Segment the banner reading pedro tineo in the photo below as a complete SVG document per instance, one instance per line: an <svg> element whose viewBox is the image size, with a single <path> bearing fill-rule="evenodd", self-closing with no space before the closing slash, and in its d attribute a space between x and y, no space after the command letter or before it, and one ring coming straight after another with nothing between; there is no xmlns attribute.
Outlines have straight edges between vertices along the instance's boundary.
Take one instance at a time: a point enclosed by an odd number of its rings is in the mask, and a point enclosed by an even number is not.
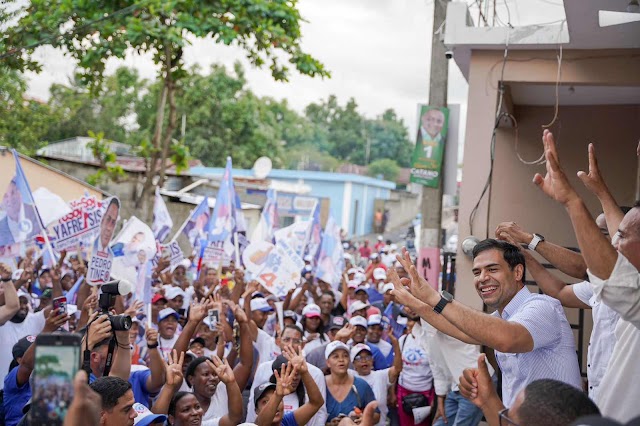
<svg viewBox="0 0 640 426"><path fill-rule="evenodd" d="M419 125L417 135L416 144L412 158L412 164L410 181L434 188L438 187L441 177L442 164L447 133L448 133L449 109L444 107L421 106L419 117Z"/></svg>

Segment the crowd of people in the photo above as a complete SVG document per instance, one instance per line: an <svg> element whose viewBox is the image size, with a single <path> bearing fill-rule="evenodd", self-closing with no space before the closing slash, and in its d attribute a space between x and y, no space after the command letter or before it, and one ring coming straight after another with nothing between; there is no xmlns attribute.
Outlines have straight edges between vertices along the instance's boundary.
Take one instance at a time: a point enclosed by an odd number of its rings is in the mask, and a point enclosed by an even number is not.
<svg viewBox="0 0 640 426"><path fill-rule="evenodd" d="M345 240L345 267L338 287L313 276L313 257L306 257L301 283L279 298L257 281L248 279L241 265L204 265L197 274L194 257L172 266L162 257L150 274L153 292L149 308L131 294L115 296L111 314L129 316L130 327L114 326L116 320L99 307L99 296L88 284L79 287L75 307L53 305L57 298L75 290L74 283L88 271L83 255L63 253L55 268L46 268L33 251L27 251L15 269L0 263L0 342L1 423L7 426L41 424L64 418L64 425L241 425L401 425L475 426L484 419L490 426L509 425L631 424L640 424L640 364L635 357L640 345L640 204L625 210L617 205L599 173L593 147L589 151L590 171L578 175L601 202L604 214L595 221L568 180L558 157L551 132L544 132L547 175L536 175L533 182L551 198L564 206L573 224L580 252L569 251L511 221L499 224L493 237L478 243L473 250L474 286L488 313L464 305L421 278L409 253L380 237L373 247L366 241L356 247ZM51 369L44 357L36 358L36 335L79 333L85 366L73 378L57 375L45 383L33 381L34 373ZM589 345L586 382L581 376L573 333L562 306L593 310L593 328ZM536 260L535 252L566 274L583 281L567 285ZM527 270L544 294L531 293L524 281ZM480 347L495 355L495 364L490 363Z"/></svg>

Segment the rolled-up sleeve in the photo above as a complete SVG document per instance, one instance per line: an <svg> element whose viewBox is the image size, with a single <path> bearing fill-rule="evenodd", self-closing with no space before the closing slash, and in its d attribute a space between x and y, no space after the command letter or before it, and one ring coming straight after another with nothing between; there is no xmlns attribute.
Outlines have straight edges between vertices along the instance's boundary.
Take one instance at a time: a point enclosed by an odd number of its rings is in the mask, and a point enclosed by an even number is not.
<svg viewBox="0 0 640 426"><path fill-rule="evenodd" d="M588 273L593 291L597 298L612 309L620 314L621 318L633 324L636 328L640 328L640 273L623 255L619 253L615 266L610 276L607 280L603 280L594 275L589 270Z"/></svg>
<svg viewBox="0 0 640 426"><path fill-rule="evenodd" d="M529 299L526 304L507 321L516 322L524 326L530 334L534 343L534 349L553 346L559 342L561 338L561 329L557 326L559 323L559 312L562 308L559 302L555 300L543 300Z"/></svg>

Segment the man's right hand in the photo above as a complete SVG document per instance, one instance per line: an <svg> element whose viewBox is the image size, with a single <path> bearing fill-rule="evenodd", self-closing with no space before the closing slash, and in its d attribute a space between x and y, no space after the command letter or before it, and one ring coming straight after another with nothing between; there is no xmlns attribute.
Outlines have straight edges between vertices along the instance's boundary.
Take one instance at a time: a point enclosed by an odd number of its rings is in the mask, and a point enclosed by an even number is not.
<svg viewBox="0 0 640 426"><path fill-rule="evenodd" d="M69 315L65 312L61 312L58 310L51 309L48 317L46 320L45 325L42 331L45 333L50 333L54 332L64 325L69 319Z"/></svg>
<svg viewBox="0 0 640 426"><path fill-rule="evenodd" d="M4 280L8 279L12 277L12 270L10 266L4 263L0 263L0 277Z"/></svg>
<svg viewBox="0 0 640 426"><path fill-rule="evenodd" d="M92 323L90 317L89 324L90 322L89 331L88 343L90 351L94 348L96 344L112 336L112 327L109 318L106 314L101 314ZM99 313L95 312L92 317L95 317Z"/></svg>
<svg viewBox="0 0 640 426"><path fill-rule="evenodd" d="M508 240L507 236L511 237L512 240L520 244L529 244L533 238L533 234L529 233L522 229L519 225L514 222L502 222L496 227L495 234L496 238L509 241Z"/></svg>
<svg viewBox="0 0 640 426"><path fill-rule="evenodd" d="M438 419L442 418L443 423L448 424L448 420L446 416L445 409L445 396L437 396L437 410L433 419L432 424L435 424Z"/></svg>
<svg viewBox="0 0 640 426"><path fill-rule="evenodd" d="M461 394L475 405L480 408L484 407L489 401L498 397L493 384L486 362L486 355L481 353L478 359L478 368L468 368L464 370L460 380L459 389Z"/></svg>

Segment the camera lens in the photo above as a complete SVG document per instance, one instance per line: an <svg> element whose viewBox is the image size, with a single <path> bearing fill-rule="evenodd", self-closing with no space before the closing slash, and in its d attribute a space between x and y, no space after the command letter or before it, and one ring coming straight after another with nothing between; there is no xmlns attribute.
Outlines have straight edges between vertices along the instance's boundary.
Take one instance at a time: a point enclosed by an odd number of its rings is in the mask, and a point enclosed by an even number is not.
<svg viewBox="0 0 640 426"><path fill-rule="evenodd" d="M127 315L113 315L109 317L113 331L125 331L130 329L132 324L131 318Z"/></svg>

